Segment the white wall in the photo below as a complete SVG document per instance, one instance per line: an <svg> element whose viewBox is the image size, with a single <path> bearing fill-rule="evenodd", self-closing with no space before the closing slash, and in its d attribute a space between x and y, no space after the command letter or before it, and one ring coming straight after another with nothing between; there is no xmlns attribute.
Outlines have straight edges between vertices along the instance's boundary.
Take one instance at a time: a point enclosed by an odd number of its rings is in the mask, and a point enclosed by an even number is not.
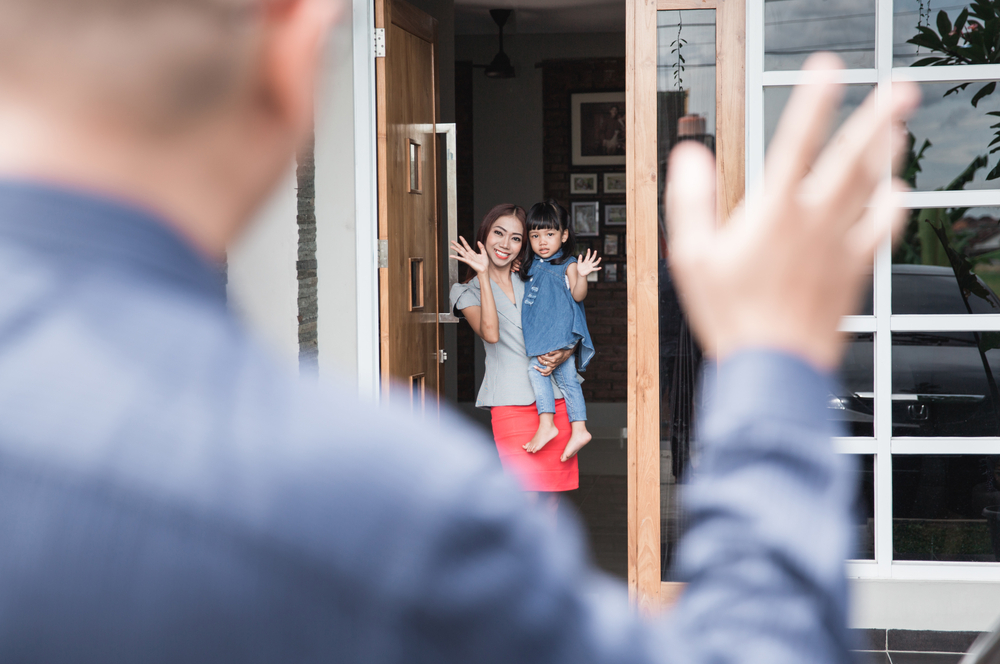
<svg viewBox="0 0 1000 664"><path fill-rule="evenodd" d="M317 235L318 315L318 361L321 376L358 383L358 306L357 302L358 262L355 249L356 239L354 102L354 64L352 58L352 17L348 14L335 31L329 43L325 76L320 89L316 120L315 145L315 172Z"/></svg>
<svg viewBox="0 0 1000 664"><path fill-rule="evenodd" d="M231 307L264 342L293 368L298 366L297 278L296 269L298 234L296 220L297 206L294 168L290 165L288 175L243 236L228 252L228 294Z"/></svg>
<svg viewBox="0 0 1000 664"><path fill-rule="evenodd" d="M357 383L358 367L357 261L355 254L355 212L354 61L352 55L352 18L350 8L330 39L325 73L318 92L315 153L318 299L318 354L320 374L327 377ZM286 179L241 240L229 251L228 290L232 308L290 367L298 367L297 199L294 166L290 166Z"/></svg>
<svg viewBox="0 0 1000 664"><path fill-rule="evenodd" d="M850 627L863 628L949 631L986 631L1000 615L1000 582L955 582L865 579L851 581Z"/></svg>

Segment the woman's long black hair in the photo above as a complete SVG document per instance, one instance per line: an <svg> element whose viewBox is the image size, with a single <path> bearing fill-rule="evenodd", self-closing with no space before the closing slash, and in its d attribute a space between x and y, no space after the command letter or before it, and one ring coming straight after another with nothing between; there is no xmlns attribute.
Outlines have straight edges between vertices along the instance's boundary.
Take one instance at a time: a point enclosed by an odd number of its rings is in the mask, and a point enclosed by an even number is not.
<svg viewBox="0 0 1000 664"><path fill-rule="evenodd" d="M530 233L534 230L556 230L557 232L568 231L567 240L562 244L560 257L552 261L552 264L561 265L575 254L575 236L566 209L553 199L544 202L537 203L528 210L525 225L525 256L521 263L519 275L523 281L527 281L529 277L529 271L535 256L530 243Z"/></svg>

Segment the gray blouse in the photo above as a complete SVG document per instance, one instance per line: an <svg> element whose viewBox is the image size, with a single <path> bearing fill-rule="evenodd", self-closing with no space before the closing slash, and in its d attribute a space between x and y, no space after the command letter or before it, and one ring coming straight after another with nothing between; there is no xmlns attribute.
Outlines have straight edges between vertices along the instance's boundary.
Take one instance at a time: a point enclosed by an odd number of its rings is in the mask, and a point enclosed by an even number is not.
<svg viewBox="0 0 1000 664"><path fill-rule="evenodd" d="M499 340L495 345L484 341L485 353L485 375L478 394L476 407L489 408L493 406L529 405L535 402L535 396L528 377L529 359L526 353L521 323L521 309L525 284L514 274L512 279L515 301L511 301L499 286L491 281L492 290L497 309L499 324ZM481 306L479 281L477 277L465 284L455 284L449 294L453 308L460 310L473 306ZM562 398L562 394L553 380L555 398Z"/></svg>

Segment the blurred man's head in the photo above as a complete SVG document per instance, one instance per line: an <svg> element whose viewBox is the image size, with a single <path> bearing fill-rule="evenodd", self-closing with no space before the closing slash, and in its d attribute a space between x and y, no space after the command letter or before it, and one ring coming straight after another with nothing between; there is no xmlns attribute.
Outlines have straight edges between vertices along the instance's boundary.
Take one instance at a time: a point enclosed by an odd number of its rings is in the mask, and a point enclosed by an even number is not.
<svg viewBox="0 0 1000 664"><path fill-rule="evenodd" d="M340 0L0 0L0 171L9 176L45 178L132 198L161 212L209 252L217 252L279 178L294 151L311 129L315 82L327 33ZM220 224L225 217L228 229L204 230L205 223Z"/></svg>

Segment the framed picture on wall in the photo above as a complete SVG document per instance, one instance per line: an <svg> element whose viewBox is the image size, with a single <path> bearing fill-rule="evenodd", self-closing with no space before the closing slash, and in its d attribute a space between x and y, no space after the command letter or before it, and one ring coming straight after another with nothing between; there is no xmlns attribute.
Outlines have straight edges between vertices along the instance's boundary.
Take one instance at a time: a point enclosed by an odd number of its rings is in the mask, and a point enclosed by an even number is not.
<svg viewBox="0 0 1000 664"><path fill-rule="evenodd" d="M575 235L579 237L595 237L599 235L599 202L574 202L571 206L571 218Z"/></svg>
<svg viewBox="0 0 1000 664"><path fill-rule="evenodd" d="M609 204L605 206L605 224L609 226L626 226L626 212L627 206L624 204Z"/></svg>
<svg viewBox="0 0 1000 664"><path fill-rule="evenodd" d="M626 182L626 173L613 172L604 174L604 192L607 194L623 194L627 193Z"/></svg>
<svg viewBox="0 0 1000 664"><path fill-rule="evenodd" d="M572 165L625 165L625 135L625 91L620 92L580 93L571 95L571 125Z"/></svg>
<svg viewBox="0 0 1000 664"><path fill-rule="evenodd" d="M607 256L618 256L618 234L607 234L604 236L603 249L603 254Z"/></svg>
<svg viewBox="0 0 1000 664"><path fill-rule="evenodd" d="M588 174L572 173L570 176L570 194L586 194L593 195L597 193L598 181L597 174Z"/></svg>
<svg viewBox="0 0 1000 664"><path fill-rule="evenodd" d="M611 263L604 266L605 282L618 282L618 263Z"/></svg>

